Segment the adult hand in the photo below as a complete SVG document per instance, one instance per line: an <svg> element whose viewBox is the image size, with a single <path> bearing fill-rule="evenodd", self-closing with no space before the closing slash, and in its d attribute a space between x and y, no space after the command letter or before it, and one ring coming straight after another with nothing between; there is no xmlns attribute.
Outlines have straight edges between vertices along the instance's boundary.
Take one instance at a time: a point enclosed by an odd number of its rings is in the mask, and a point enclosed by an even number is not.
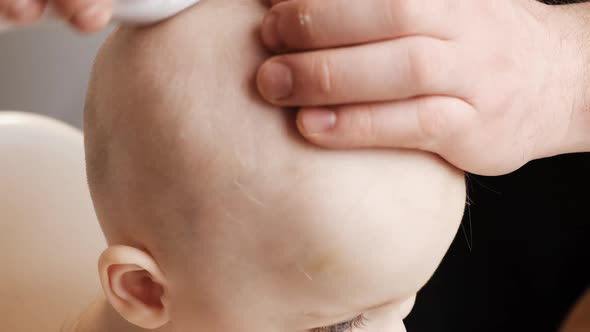
<svg viewBox="0 0 590 332"><path fill-rule="evenodd" d="M498 175L513 171L530 160L568 152L587 151L590 147L590 112L585 112L586 94L585 77L589 77L585 63L588 51L582 42L583 38L590 40L590 8L587 4L553 7L530 0L358 0L275 0L263 23L261 31L263 41L270 50L283 53L266 61L258 71L257 84L262 96L275 105L302 107L297 116L298 129L311 142L328 148L405 148L426 150L439 154L449 162L469 172L486 175Z"/></svg>
<svg viewBox="0 0 590 332"><path fill-rule="evenodd" d="M83 32L95 32L105 27L110 22L112 7L111 0L50 0L51 4L58 13L77 30ZM24 26L35 23L47 9L48 0L0 0L0 19L7 20L12 23Z"/></svg>

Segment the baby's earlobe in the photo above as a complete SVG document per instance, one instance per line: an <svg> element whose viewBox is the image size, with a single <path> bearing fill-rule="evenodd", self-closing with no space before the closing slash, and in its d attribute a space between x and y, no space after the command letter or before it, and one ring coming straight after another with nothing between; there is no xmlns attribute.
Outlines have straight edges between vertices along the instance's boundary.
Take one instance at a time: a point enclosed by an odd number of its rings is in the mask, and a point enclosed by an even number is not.
<svg viewBox="0 0 590 332"><path fill-rule="evenodd" d="M117 312L127 321L142 328L149 329L159 328L169 322L169 307L166 299L166 282L161 271L152 256L141 250L127 246L111 246L104 251L99 260L99 274L104 293L108 301Z"/></svg>

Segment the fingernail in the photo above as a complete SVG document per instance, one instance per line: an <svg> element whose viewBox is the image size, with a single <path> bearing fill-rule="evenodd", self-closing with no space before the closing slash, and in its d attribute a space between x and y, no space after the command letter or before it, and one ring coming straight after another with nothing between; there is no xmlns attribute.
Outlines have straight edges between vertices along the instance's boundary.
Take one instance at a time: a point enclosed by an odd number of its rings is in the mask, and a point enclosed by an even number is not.
<svg viewBox="0 0 590 332"><path fill-rule="evenodd" d="M282 45L278 35L277 23L279 18L277 13L272 12L266 16L263 21L261 30L262 40L265 45L272 50L278 50L282 48Z"/></svg>
<svg viewBox="0 0 590 332"><path fill-rule="evenodd" d="M259 87L263 95L271 101L277 101L290 96L293 92L293 75L291 69L286 65L280 62L276 61L264 65L261 71L259 81Z"/></svg>
<svg viewBox="0 0 590 332"><path fill-rule="evenodd" d="M337 120L336 112L328 109L318 109L308 110L310 109L303 111L300 124L300 130L307 136L312 136L320 134L325 132L334 128Z"/></svg>
<svg viewBox="0 0 590 332"><path fill-rule="evenodd" d="M91 31L102 27L106 25L110 20L110 10L103 5L99 3L97 3L85 9L74 17L71 22L78 27L84 30Z"/></svg>

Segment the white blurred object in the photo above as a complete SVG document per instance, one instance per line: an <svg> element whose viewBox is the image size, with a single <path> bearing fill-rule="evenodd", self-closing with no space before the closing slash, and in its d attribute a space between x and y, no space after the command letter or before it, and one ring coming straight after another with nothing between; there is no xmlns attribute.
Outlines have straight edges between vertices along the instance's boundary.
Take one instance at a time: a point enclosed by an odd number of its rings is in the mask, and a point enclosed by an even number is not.
<svg viewBox="0 0 590 332"><path fill-rule="evenodd" d="M96 266L99 255L106 245L94 212L86 181L83 140L82 134L79 130L47 117L16 112L0 112L0 265L2 269L2 282L0 286L0 309L2 320L2 331L58 331L67 316L85 307L100 290Z"/></svg>
<svg viewBox="0 0 590 332"><path fill-rule="evenodd" d="M200 1L201 0L115 0L113 3L113 22L118 23L133 24L137 24L141 25L155 23L159 21L164 20L177 14ZM46 10L38 24L44 24L48 22L59 21L60 18L57 12L50 6ZM9 31L19 27L10 23L0 17L0 33Z"/></svg>

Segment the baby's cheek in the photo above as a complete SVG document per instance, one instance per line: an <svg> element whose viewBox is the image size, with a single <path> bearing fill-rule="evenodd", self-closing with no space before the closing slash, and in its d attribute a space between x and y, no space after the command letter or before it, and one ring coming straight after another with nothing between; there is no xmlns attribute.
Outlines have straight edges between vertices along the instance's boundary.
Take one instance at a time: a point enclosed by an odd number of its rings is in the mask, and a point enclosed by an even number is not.
<svg viewBox="0 0 590 332"><path fill-rule="evenodd" d="M366 326L361 330L364 332L406 332L403 320L409 313L414 302L414 296L409 299L403 300L398 300L398 302L392 304L365 314L367 321Z"/></svg>

